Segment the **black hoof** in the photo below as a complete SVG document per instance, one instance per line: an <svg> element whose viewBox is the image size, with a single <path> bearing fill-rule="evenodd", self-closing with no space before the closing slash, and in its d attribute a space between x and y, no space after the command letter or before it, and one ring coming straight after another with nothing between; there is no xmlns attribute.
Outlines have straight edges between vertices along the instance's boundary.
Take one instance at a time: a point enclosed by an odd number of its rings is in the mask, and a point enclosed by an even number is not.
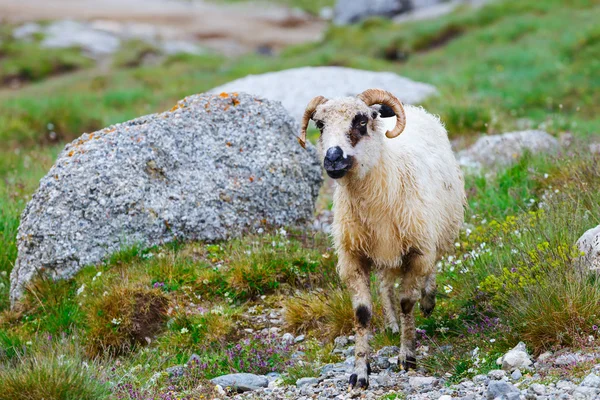
<svg viewBox="0 0 600 400"><path fill-rule="evenodd" d="M370 363L367 363L367 374L370 375L371 375L372 370L371 369Z"/></svg>
<svg viewBox="0 0 600 400"><path fill-rule="evenodd" d="M406 360L402 361L402 368L406 371L410 370L411 369L415 370L416 368L416 358L411 356L412 357L407 357Z"/></svg>
<svg viewBox="0 0 600 400"><path fill-rule="evenodd" d="M369 385L368 380L364 378L362 378L358 380L358 387L360 388L367 389Z"/></svg>
<svg viewBox="0 0 600 400"><path fill-rule="evenodd" d="M422 306L420 307L423 317L427 318L430 317L435 308L435 304L432 305L434 306L428 307L424 307Z"/></svg>
<svg viewBox="0 0 600 400"><path fill-rule="evenodd" d="M352 374L349 379L349 385L353 387L355 387L357 382L357 374Z"/></svg>

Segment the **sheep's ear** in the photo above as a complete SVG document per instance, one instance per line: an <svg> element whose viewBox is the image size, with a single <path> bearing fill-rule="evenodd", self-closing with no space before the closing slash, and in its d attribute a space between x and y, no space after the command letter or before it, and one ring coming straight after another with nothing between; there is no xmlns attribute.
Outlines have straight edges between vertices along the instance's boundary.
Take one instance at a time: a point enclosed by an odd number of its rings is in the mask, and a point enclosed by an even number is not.
<svg viewBox="0 0 600 400"><path fill-rule="evenodd" d="M386 105L381 105L380 108L379 113L382 118L386 118L396 116L396 115L392 108Z"/></svg>

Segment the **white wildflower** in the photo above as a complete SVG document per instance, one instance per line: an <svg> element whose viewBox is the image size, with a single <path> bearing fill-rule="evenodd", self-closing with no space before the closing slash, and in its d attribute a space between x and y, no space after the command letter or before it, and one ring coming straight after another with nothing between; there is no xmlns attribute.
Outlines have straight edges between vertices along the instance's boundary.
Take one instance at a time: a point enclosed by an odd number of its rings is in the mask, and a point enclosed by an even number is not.
<svg viewBox="0 0 600 400"><path fill-rule="evenodd" d="M115 318L114 317L111 321L112 324L117 326L121 324L122 320L119 318L120 319Z"/></svg>
<svg viewBox="0 0 600 400"><path fill-rule="evenodd" d="M187 328L183 327L180 332L183 334L185 334L189 332L189 330Z"/></svg>
<svg viewBox="0 0 600 400"><path fill-rule="evenodd" d="M76 293L76 295L80 295L82 292L83 294L83 292L85 288L85 284L82 284L81 287L79 287Z"/></svg>
<svg viewBox="0 0 600 400"><path fill-rule="evenodd" d="M448 285L450 284L444 286L444 291L448 294L452 292L453 290L453 289L452 285Z"/></svg>

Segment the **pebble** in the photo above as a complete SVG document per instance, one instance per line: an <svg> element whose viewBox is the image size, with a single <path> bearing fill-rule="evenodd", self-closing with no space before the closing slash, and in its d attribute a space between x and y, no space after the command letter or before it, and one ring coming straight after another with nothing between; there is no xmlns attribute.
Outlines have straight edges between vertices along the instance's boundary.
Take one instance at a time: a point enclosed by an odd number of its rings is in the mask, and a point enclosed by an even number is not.
<svg viewBox="0 0 600 400"><path fill-rule="evenodd" d="M520 370L518 369L512 372L511 377L511 378L516 381L521 379L522 378L522 374Z"/></svg>

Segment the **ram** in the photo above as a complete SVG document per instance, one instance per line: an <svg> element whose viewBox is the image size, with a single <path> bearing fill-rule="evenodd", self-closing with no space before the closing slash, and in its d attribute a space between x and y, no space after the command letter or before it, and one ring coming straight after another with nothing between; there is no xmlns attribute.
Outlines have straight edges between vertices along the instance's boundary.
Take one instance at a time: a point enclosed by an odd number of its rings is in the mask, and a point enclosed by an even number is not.
<svg viewBox="0 0 600 400"><path fill-rule="evenodd" d="M420 308L426 317L434 310L436 291L436 262L454 243L464 219L465 194L462 173L452 151L445 128L438 119L419 107L403 106L395 96L385 90L369 89L357 96L329 100L321 96L312 99L304 113L299 141L304 147L308 123L312 119L321 133L318 146L326 173L336 181L333 201L334 211L332 234L338 258L337 272L351 293L355 317L356 342L354 370L349 382L352 387L368 387L371 318L373 309L370 288L371 271L377 275L386 328L401 333L400 360L404 369L416 368L414 306L420 299ZM386 132L383 116L397 117L394 128ZM393 291L399 281L399 296Z"/></svg>

